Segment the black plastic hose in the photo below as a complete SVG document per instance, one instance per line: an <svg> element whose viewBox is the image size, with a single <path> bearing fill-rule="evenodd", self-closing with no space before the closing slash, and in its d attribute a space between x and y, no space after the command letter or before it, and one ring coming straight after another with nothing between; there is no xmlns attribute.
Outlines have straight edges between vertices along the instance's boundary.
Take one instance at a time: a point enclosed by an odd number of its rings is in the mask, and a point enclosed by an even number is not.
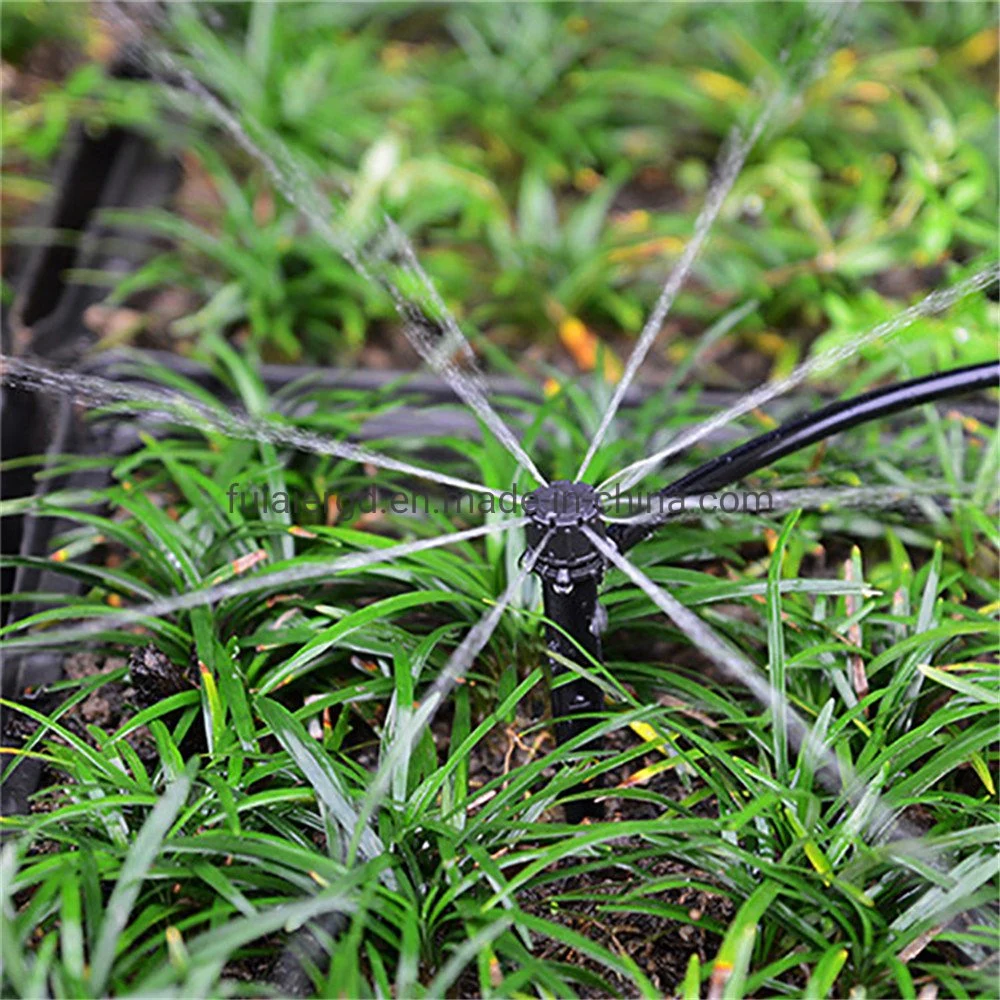
<svg viewBox="0 0 1000 1000"><path fill-rule="evenodd" d="M996 387L1000 384L1000 360L932 375L874 390L850 399L836 402L782 425L739 446L703 464L653 495L653 500L693 495L729 485L791 453L862 423L881 418L926 403L978 390ZM671 518L666 514L635 524L612 524L607 532L623 552L646 538Z"/></svg>

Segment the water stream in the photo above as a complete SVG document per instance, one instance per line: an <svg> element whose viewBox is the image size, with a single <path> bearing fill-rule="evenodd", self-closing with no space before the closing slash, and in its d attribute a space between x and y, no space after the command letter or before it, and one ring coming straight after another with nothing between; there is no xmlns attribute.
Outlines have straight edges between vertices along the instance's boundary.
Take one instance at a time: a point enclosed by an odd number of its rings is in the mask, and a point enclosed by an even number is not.
<svg viewBox="0 0 1000 1000"><path fill-rule="evenodd" d="M246 577L167 597L127 609L117 610L109 609L99 617L74 626L40 631L27 636L4 640L3 646L8 649L41 646L56 646L74 643L100 632L246 595L329 578L336 574L395 562L417 553L523 527L529 518L520 517L428 539L419 539L384 548L352 553L331 559L311 560L302 559L295 565L280 570L258 572ZM6 627L8 633L17 628L19 623Z"/></svg>
<svg viewBox="0 0 1000 1000"><path fill-rule="evenodd" d="M818 511L849 509L891 509L919 513L922 509L920 498L933 499L940 509L947 511L954 507L955 485L944 482L915 484L847 487L812 487L772 490L765 487L752 491L723 491L710 495L715 498L707 508L701 495L680 495L673 497L654 497L643 512L631 517L604 516L605 522L625 525L659 524L667 517L669 523L686 520L698 520L706 514L735 515L739 514L758 515L782 514L793 510ZM727 510L717 505L720 497L728 492L741 505L738 509Z"/></svg>
<svg viewBox="0 0 1000 1000"><path fill-rule="evenodd" d="M815 772L816 779L830 791L843 794L848 802L857 809L864 802L866 809L865 832L878 839L907 837L919 842L922 832L897 816L865 782L824 743L822 738L790 705L786 696L773 684L741 653L727 643L697 615L654 582L620 553L615 546L585 526L583 530L593 545L647 595L650 599L697 648L708 657L727 675L747 689L760 703L771 711L773 723L782 741L786 738L793 746L821 765ZM939 864L935 852L918 849L932 863Z"/></svg>
<svg viewBox="0 0 1000 1000"><path fill-rule="evenodd" d="M672 306L711 230L725 200L742 171L747 158L766 126L791 95L784 86L779 86L765 103L752 126L745 131L737 127L731 132L719 157L715 172L715 178L708 190L704 204L695 221L692 233L643 328L575 477L582 481L593 458L604 439L626 393L635 378L659 334ZM802 66L794 67L789 75L793 80L810 78L826 58L826 47L820 44L818 54L813 48ZM850 5L846 4L830 17L822 18L812 40L822 43L839 20L843 20Z"/></svg>
<svg viewBox="0 0 1000 1000"><path fill-rule="evenodd" d="M550 530L541 539L535 548L527 551L517 573L513 574L505 589L494 604L466 634L424 695L412 716L402 725L372 781L359 814L356 839L364 830L391 786L393 772L401 760L409 758L415 744L457 682L465 675L494 632L503 614L521 590L524 583L554 533Z"/></svg>
<svg viewBox="0 0 1000 1000"><path fill-rule="evenodd" d="M152 46L131 14L113 3L109 8L116 21L140 46L151 72L165 84L166 91L178 86L193 96L242 149L264 169L275 186L317 234L355 269L361 278L379 285L390 295L411 346L435 371L448 380L455 392L491 430L508 451L543 485L546 481L526 451L486 398L477 372L474 378L453 361L453 355L441 352L433 334L440 324L447 332L447 343L459 348L466 368L474 358L473 350L425 271L415 264L417 256L407 236L396 226L391 227L393 241L406 257L421 286L423 303L415 303L406 297L391 278L386 268L345 231L336 229L328 220L330 205L280 138L245 110L237 116L179 60L168 53L163 46ZM426 316L429 305L437 315Z"/></svg>
<svg viewBox="0 0 1000 1000"><path fill-rule="evenodd" d="M0 354L0 380L6 385L17 386L55 396L75 399L92 407L114 406L134 414L150 417L157 416L202 432L212 430L233 437L291 447L307 453L333 456L387 470L396 471L439 484L479 494L503 495L501 491L396 459L347 442L339 441L304 429L255 418L244 412L213 408L184 396L147 386L140 386L70 371L60 371L39 363Z"/></svg>

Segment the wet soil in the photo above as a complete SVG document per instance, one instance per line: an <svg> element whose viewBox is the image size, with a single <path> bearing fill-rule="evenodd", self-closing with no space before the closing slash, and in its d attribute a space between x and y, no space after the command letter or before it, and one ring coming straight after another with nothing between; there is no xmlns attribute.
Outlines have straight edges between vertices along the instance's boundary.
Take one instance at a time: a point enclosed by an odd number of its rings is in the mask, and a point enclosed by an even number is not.
<svg viewBox="0 0 1000 1000"><path fill-rule="evenodd" d="M544 894L524 893L518 901L524 911L558 922L616 955L631 957L661 995L674 995L683 980L691 956L697 954L703 964L713 959L722 940L716 929L725 928L736 908L722 895L701 890L694 883L710 881L710 875L674 862L663 860L643 866L645 879L676 879L692 883L687 886L641 896L643 907L655 912L619 912L628 906L618 901L636 886L637 879L630 872L614 867L549 882ZM617 994L628 996L635 987L609 971L595 960L562 943L551 940L534 951L537 958L585 969L602 978ZM576 988L579 997L607 997L607 992L595 986L582 984ZM624 852L642 849L643 843L625 837L616 847Z"/></svg>

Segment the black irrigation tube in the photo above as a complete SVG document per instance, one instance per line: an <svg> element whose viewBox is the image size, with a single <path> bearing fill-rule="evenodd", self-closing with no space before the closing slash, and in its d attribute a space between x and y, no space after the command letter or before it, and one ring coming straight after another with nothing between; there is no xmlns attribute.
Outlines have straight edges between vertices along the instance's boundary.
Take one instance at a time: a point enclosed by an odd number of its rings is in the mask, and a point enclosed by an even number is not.
<svg viewBox="0 0 1000 1000"><path fill-rule="evenodd" d="M935 374L873 390L849 399L836 402L784 424L708 461L653 495L652 503L674 497L689 496L728 486L788 455L851 428L929 403L995 387L1000 379L1000 361L993 361ZM628 550L665 523L670 515L635 526L613 524L608 533L621 551Z"/></svg>

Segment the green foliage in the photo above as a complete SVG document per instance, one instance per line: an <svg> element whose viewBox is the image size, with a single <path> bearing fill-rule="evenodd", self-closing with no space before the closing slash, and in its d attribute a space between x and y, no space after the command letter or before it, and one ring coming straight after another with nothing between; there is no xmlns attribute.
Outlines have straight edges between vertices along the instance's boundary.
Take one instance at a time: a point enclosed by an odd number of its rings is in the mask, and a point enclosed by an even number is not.
<svg viewBox="0 0 1000 1000"><path fill-rule="evenodd" d="M0 12L0 54L5 62L18 66L40 42L68 42L75 33L83 29L83 10L70 4L49 3L44 0L6 0Z"/></svg>
<svg viewBox="0 0 1000 1000"><path fill-rule="evenodd" d="M253 183L242 187L208 147L200 151L206 171L223 200L211 233L193 221L166 210L135 212L105 210L102 219L170 239L177 249L157 256L116 286L110 301L123 302L136 293L169 285L187 289L201 305L196 311L170 323L169 333L179 341L202 341L219 334L240 331L239 340L255 352L290 362L323 353L332 339L340 343L345 354L358 351L372 322L391 314L391 308L381 292L354 272L347 263L329 253L329 247L312 232L304 232L296 213L283 204L273 205L270 194Z"/></svg>

